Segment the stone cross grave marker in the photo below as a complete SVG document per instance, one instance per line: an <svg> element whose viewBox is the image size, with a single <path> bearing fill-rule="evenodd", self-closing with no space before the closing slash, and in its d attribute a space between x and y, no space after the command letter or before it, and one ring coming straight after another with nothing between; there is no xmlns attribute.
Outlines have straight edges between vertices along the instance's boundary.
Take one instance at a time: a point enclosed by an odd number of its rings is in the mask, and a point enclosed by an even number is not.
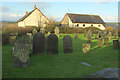
<svg viewBox="0 0 120 80"><path fill-rule="evenodd" d="M38 32L34 34L33 39L33 54L43 54L45 50L45 39L46 41L45 36L43 33Z"/></svg>
<svg viewBox="0 0 120 80"><path fill-rule="evenodd" d="M58 38L59 36L59 28L57 27L56 26L54 30L55 34L55 36L56 34Z"/></svg>
<svg viewBox="0 0 120 80"><path fill-rule="evenodd" d="M73 49L72 51L72 38L68 35L67 35L63 37L63 43L64 53L72 53Z"/></svg>
<svg viewBox="0 0 120 80"><path fill-rule="evenodd" d="M58 54L58 37L54 34L50 34L47 38L47 53L50 54Z"/></svg>

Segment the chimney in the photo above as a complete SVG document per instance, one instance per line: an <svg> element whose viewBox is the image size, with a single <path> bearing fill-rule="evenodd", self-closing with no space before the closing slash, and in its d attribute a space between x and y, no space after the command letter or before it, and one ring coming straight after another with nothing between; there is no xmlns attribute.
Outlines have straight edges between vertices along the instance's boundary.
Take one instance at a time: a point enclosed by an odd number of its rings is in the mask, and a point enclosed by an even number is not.
<svg viewBox="0 0 120 80"><path fill-rule="evenodd" d="M34 7L34 11L36 8L36 4Z"/></svg>
<svg viewBox="0 0 120 80"><path fill-rule="evenodd" d="M26 14L28 14L28 11L26 11Z"/></svg>

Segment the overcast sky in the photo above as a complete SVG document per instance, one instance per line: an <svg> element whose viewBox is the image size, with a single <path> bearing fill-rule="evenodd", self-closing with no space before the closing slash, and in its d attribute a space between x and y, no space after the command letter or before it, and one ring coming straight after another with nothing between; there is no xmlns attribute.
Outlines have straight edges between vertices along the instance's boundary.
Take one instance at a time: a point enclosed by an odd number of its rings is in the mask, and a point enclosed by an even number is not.
<svg viewBox="0 0 120 80"><path fill-rule="evenodd" d="M2 6L0 6L0 9L2 9L2 21L16 21L23 17L26 13L26 11L30 12L31 11L34 9L34 5L36 5L38 9L39 7L42 13L43 11L43 14L49 18L51 18L51 17L56 20L59 21L61 21L65 14L68 13L84 14L97 15L101 16L102 19L106 22L117 22L118 20L118 2L109 2L111 1L107 2L102 0L97 1L99 2L2 2Z"/></svg>

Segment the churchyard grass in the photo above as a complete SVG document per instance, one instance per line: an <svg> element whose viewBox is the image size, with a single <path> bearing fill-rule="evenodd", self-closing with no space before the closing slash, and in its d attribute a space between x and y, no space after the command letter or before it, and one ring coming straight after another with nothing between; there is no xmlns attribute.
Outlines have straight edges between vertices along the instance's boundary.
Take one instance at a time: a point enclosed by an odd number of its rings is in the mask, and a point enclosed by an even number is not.
<svg viewBox="0 0 120 80"><path fill-rule="evenodd" d="M75 39L75 35L73 34L68 34L69 35L72 37L73 51L73 53L68 54L64 54L63 47L63 36L67 34L61 34L60 33L58 48L58 54L51 54L53 55L47 54L42 54L35 55L30 57L30 63L29 67L14 67L14 59L12 55L12 48L13 46L9 44L2 46L2 73L3 78L81 78L91 73L96 72L105 68L117 68L118 66L118 50L114 50L113 48L112 39L109 41L109 45L108 46L98 47L98 43L96 39L93 38L95 38L95 34L92 38L92 40L90 52L86 53L83 53L82 50L82 44L87 42L87 37L84 37L84 34L79 34L79 38L77 39ZM83 64L81 64L81 62L85 62L86 63L91 64L91 66L87 66Z"/></svg>

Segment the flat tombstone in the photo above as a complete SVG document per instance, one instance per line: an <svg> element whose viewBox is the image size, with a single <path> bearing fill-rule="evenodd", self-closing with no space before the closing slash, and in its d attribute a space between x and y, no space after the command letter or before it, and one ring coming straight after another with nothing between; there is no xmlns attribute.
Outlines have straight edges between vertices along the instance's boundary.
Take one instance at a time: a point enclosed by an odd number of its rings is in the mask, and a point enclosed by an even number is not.
<svg viewBox="0 0 120 80"><path fill-rule="evenodd" d="M14 45L13 51L14 61L14 65L16 66L20 66L25 67L29 66L29 55L30 53L29 48L29 44L24 44L24 41L22 40L17 40L17 41Z"/></svg>
<svg viewBox="0 0 120 80"><path fill-rule="evenodd" d="M83 44L83 53L86 53L90 51L90 43L86 43L88 44Z"/></svg>
<svg viewBox="0 0 120 80"><path fill-rule="evenodd" d="M57 54L58 52L58 37L54 34L50 34L47 38L47 53L50 54Z"/></svg>
<svg viewBox="0 0 120 80"><path fill-rule="evenodd" d="M119 47L119 40L113 40L113 47L114 49L118 49Z"/></svg>
<svg viewBox="0 0 120 80"><path fill-rule="evenodd" d="M106 47L109 43L109 40L106 36L106 38L104 38L104 44Z"/></svg>
<svg viewBox="0 0 120 80"><path fill-rule="evenodd" d="M102 47L102 43L103 39L101 38L102 39L98 39L98 47Z"/></svg>
<svg viewBox="0 0 120 80"><path fill-rule="evenodd" d="M38 32L34 34L33 41L33 54L39 54L44 53L45 49L45 35L42 33Z"/></svg>
<svg viewBox="0 0 120 80"><path fill-rule="evenodd" d="M55 27L54 31L57 36L58 38L59 36L59 28L57 27Z"/></svg>
<svg viewBox="0 0 120 80"><path fill-rule="evenodd" d="M78 39L78 33L75 33L75 39Z"/></svg>
<svg viewBox="0 0 120 80"><path fill-rule="evenodd" d="M64 53L72 53L72 39L69 35L66 35L65 37L64 35L63 42Z"/></svg>

